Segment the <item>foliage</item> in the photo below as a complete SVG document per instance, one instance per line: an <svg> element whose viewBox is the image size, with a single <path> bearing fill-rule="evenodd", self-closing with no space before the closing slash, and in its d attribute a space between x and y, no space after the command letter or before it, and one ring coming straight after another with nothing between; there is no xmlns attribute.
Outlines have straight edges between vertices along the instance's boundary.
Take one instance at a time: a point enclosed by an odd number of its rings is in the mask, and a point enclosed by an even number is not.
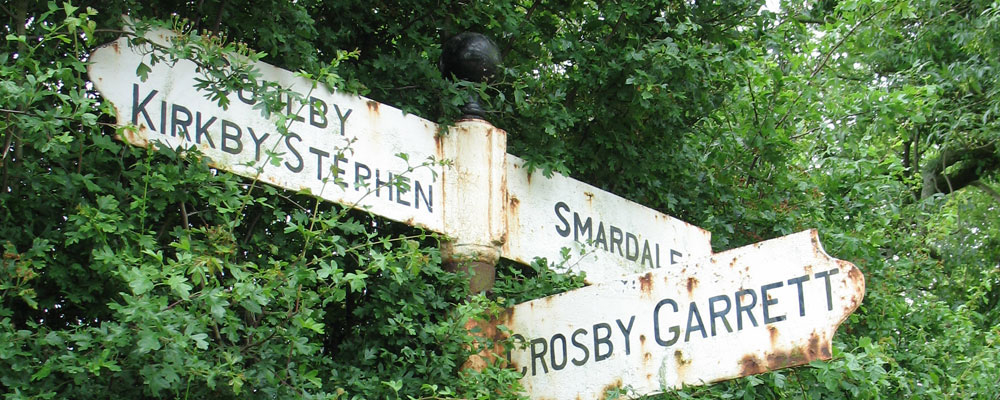
<svg viewBox="0 0 1000 400"><path fill-rule="evenodd" d="M96 9L51 3L20 33L10 33L7 43L18 51L8 56L2 69L5 149L0 237L4 238L0 348L6 398L227 397L378 398L419 396L477 398L495 396L484 388L509 387L515 379L509 371L495 368L477 374L459 373L459 367L474 350L473 340L463 323L486 307L485 302L466 302L466 277L442 269L435 238L300 194L288 193L212 169L194 153L183 157L173 149L148 150L126 146L113 139L112 109L87 90L85 55L105 37L96 34ZM176 57L195 57L207 66L236 45L193 36L160 54L164 62Z"/></svg>
<svg viewBox="0 0 1000 400"><path fill-rule="evenodd" d="M221 53L237 52L448 124L470 90L490 104L492 123L510 132L510 150L543 172L560 171L711 230L716 251L818 226L829 253L860 265L869 283L865 301L835 336L833 360L713 385L685 388L653 398L999 398L995 377L1000 375L1000 229L998 225L997 68L999 7L987 1L859 0L784 3L765 9L760 1L529 1L461 2L276 1L6 2L0 69L0 367L4 398L210 397L401 398L515 398L517 375L497 364L477 373L460 367L479 345L464 324L503 306L582 286L581 277L560 273L558 260L539 260L527 266L502 263L491 296L468 296L467 277L442 269L436 236L213 169L195 154L135 148L116 140L112 106L95 94L86 76L87 54L123 33L122 13L137 21L135 29L165 25L186 33L175 45L155 49L161 59L191 58L203 66L205 94L220 103L253 72L222 61ZM477 30L495 38L504 55L504 72L486 85L457 84L443 80L435 65L443 40L463 30ZM281 127L280 91L264 86L266 103Z"/></svg>

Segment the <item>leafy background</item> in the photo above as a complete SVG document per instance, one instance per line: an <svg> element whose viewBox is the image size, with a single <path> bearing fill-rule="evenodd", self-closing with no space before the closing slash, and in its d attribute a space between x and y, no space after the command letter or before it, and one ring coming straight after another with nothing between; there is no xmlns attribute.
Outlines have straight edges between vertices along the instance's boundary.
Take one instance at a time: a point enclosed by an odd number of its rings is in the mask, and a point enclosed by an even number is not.
<svg viewBox="0 0 1000 400"><path fill-rule="evenodd" d="M509 149L543 173L564 173L710 230L717 251L817 226L829 253L860 265L869 283L865 301L834 338L834 360L713 385L675 390L653 398L1000 398L1000 229L997 194L1000 26L1000 5L986 1L832 0L763 4L759 1L355 1L106 1L44 2L14 0L0 4L5 20L0 62L0 393L9 398L517 398L517 375L496 365L477 373L459 368L479 344L463 325L509 304L579 287L581 278L559 273L557 260L540 260L528 266L502 263L491 296L467 294L467 277L444 270L434 235L210 169L196 157L132 147L114 140L113 111L86 79L87 56L94 48L124 34L120 15L185 32L183 40L157 54L202 61L216 95L233 88L219 55L236 51L437 121L452 122L468 89L489 103L491 122L509 132ZM493 36L504 56L504 70L494 81L470 87L445 81L435 67L442 42L465 29Z"/></svg>

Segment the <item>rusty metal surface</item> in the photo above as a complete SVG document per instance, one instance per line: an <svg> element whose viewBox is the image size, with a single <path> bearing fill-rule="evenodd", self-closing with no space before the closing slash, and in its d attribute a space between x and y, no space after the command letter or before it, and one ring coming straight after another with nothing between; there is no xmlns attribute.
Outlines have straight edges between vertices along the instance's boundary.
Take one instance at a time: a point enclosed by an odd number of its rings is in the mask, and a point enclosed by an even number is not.
<svg viewBox="0 0 1000 400"><path fill-rule="evenodd" d="M493 276L492 264L496 263L500 255L499 249L506 230L506 221L503 215L503 201L506 196L505 169L506 155L506 133L479 119L461 120L449 130L448 134L439 138L439 153L451 163L442 176L443 184L443 204L444 232L452 239L442 244L442 257L446 262L479 261L491 264L491 268L483 270L489 272L489 277L481 276L473 277L473 282L489 282L489 285L473 285L484 290L492 288Z"/></svg>
<svg viewBox="0 0 1000 400"><path fill-rule="evenodd" d="M210 158L213 166L249 177L259 176L261 181L292 190L306 190L323 199L370 210L391 219L441 232L444 228L443 207L444 190L441 179L434 178L446 172L442 167L423 167L407 172L408 167L420 165L431 157L442 158L435 140L438 124L362 97L329 91L322 85L313 88L313 82L266 63L255 64L264 80L274 82L303 96L308 104L293 100L287 110L299 116L289 124L289 135L283 138L275 127L275 118L265 119L253 106L256 101L251 93L230 93L230 106L225 110L193 88L199 75L193 62L183 60L174 64L163 62L153 66L145 82L135 76L137 66L148 58L129 47L124 38L95 50L90 59L89 75L100 93L115 105L120 125L134 124L135 128L122 130L122 139L141 147L156 141L172 148L194 146ZM404 174L409 187L404 190L388 184L390 178ZM153 31L146 37L162 44L172 34L167 31ZM281 156L272 164L268 157L269 152ZM399 153L406 153L409 161L397 157Z"/></svg>
<svg viewBox="0 0 1000 400"><path fill-rule="evenodd" d="M838 326L859 306L865 292L864 275L851 263L829 257L820 246L815 229L735 249L689 262L680 267L659 269L520 304L508 310L502 321L524 345L510 353L511 366L524 373L523 384L532 399L602 399L608 389L622 388L640 396L656 393L668 388L709 383L831 358L831 340Z"/></svg>
<svg viewBox="0 0 1000 400"><path fill-rule="evenodd" d="M504 257L527 264L537 257L545 257L551 262L562 260L561 248L569 248L570 260L565 264L573 270L586 272L588 283L605 282L625 275L676 265L697 258L711 255L710 232L582 182L554 173L547 179L539 170L529 175L519 157L507 155L508 204L507 209L508 238L502 249Z"/></svg>

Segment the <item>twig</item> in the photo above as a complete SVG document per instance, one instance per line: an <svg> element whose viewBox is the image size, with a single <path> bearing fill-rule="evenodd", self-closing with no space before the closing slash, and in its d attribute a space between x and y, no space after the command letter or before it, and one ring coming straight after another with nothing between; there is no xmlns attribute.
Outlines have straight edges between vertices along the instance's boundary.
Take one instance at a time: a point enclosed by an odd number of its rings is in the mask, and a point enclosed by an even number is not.
<svg viewBox="0 0 1000 400"><path fill-rule="evenodd" d="M16 2L16 14L15 19L18 23L16 30L17 36L26 36L26 28L25 23L27 19L27 2L24 0ZM23 157L23 144L19 137L13 142L14 148L14 165L20 164ZM28 51L26 43L18 41L17 52L19 57L23 57ZM15 125L14 132L20 131L21 129ZM23 108L23 104L18 107Z"/></svg>
<svg viewBox="0 0 1000 400"><path fill-rule="evenodd" d="M526 23L530 23L530 19L533 13L537 7L541 2L541 0L535 0L532 4L530 8L528 8L526 13L522 20L526 22ZM517 37L513 35L508 41L502 53L501 58L506 58L509 53L513 48L513 44Z"/></svg>
<svg viewBox="0 0 1000 400"><path fill-rule="evenodd" d="M227 5L228 1L229 0L223 0L220 5L219 8L218 14L217 14L213 29L214 32L219 32L221 26L222 18L222 14Z"/></svg>
<svg viewBox="0 0 1000 400"><path fill-rule="evenodd" d="M182 201L180 203L182 222L183 226L185 230L189 228L188 214L187 213L185 203L186 202Z"/></svg>
<svg viewBox="0 0 1000 400"><path fill-rule="evenodd" d="M802 133L795 135L792 136L788 139L792 140L797 139L804 136L809 135L809 134L818 130L822 127L818 126L814 128Z"/></svg>
<svg viewBox="0 0 1000 400"><path fill-rule="evenodd" d="M277 195L277 196L284 199L289 202L293 205L297 207L301 210L307 212L309 211L309 209L301 205L293 199L284 194L280 192L279 192L275 194Z"/></svg>
<svg viewBox="0 0 1000 400"><path fill-rule="evenodd" d="M606 44L610 42L610 41L617 32L623 21L626 14L623 10L619 15L619 17L616 22L611 31L604 39L603 42Z"/></svg>
<svg viewBox="0 0 1000 400"><path fill-rule="evenodd" d="M851 30L838 41L830 51L828 51L822 60L814 69L810 76L810 79L816 76L822 68L824 68L826 64L833 54L846 40L848 38L854 34L859 27L868 22L880 13L885 10L887 6L883 5L883 7L856 24Z"/></svg>
<svg viewBox="0 0 1000 400"><path fill-rule="evenodd" d="M78 153L77 162L78 163L77 168L77 174L82 174L83 156L85 147L84 140L85 139L81 138L80 143L80 148Z"/></svg>
<svg viewBox="0 0 1000 400"><path fill-rule="evenodd" d="M758 113L757 104L753 87L749 74L746 77L748 91L751 97L753 107L752 108L754 116L754 121L757 126L759 132L760 128L760 123Z"/></svg>
<svg viewBox="0 0 1000 400"><path fill-rule="evenodd" d="M263 211L256 213L247 228L247 232L243 240L243 243L246 244L251 238L253 234L253 230L258 221L260 220L263 213Z"/></svg>
<svg viewBox="0 0 1000 400"><path fill-rule="evenodd" d="M185 301L189 301L201 296L203 294L200 292L193 294L186 299L179 299L170 304L166 307L166 310L172 309L172 308Z"/></svg>
<svg viewBox="0 0 1000 400"><path fill-rule="evenodd" d="M4 12L8 14L12 19L16 20L17 18L13 12L5 6L2 4L0 4L0 8L2 8ZM23 24L24 21L23 21L18 22Z"/></svg>
<svg viewBox="0 0 1000 400"><path fill-rule="evenodd" d="M944 172L948 165L946 164L947 152L942 152L941 159L941 166L942 164L941 174L945 180L948 186L949 192L947 193L951 193L955 190L947 174Z"/></svg>
<svg viewBox="0 0 1000 400"><path fill-rule="evenodd" d="M3 153L0 157L0 162L5 162L10 149L14 134L13 132L8 132L5 134L6 138L5 143L3 147ZM9 115L7 119L9 123Z"/></svg>
<svg viewBox="0 0 1000 400"><path fill-rule="evenodd" d="M416 234L412 235L401 236L394 238L385 239L386 242L403 241L403 240L416 239L426 236L425 234ZM349 253L360 248L370 246L369 242L353 246L344 250L343 253Z"/></svg>

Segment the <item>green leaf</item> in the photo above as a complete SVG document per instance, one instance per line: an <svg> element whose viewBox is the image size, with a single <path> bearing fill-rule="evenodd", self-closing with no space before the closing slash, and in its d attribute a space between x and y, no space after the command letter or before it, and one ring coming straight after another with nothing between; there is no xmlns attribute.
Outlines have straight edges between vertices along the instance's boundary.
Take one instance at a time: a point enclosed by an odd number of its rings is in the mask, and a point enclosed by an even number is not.
<svg viewBox="0 0 1000 400"><path fill-rule="evenodd" d="M161 344L159 339L160 335L149 330L143 330L139 331L139 339L137 343L138 347L138 351L142 354L161 349Z"/></svg>
<svg viewBox="0 0 1000 400"><path fill-rule="evenodd" d="M129 282L129 286L132 290L133 294L137 296L143 295L153 289L154 285L152 281L142 272L138 269L133 269L133 272L130 277Z"/></svg>
<svg viewBox="0 0 1000 400"><path fill-rule="evenodd" d="M187 278L181 275L174 275L168 278L166 282L169 287L183 299L188 299L190 296L190 291L193 286L187 283Z"/></svg>
<svg viewBox="0 0 1000 400"><path fill-rule="evenodd" d="M366 283L365 279L369 276L364 273L355 273L351 272L344 275L344 279L349 283L350 287L353 292L359 292L366 287Z"/></svg>
<svg viewBox="0 0 1000 400"><path fill-rule="evenodd" d="M241 392L243 385L244 381L241 377L237 375L232 377L229 382L232 387L234 394L238 396Z"/></svg>
<svg viewBox="0 0 1000 400"><path fill-rule="evenodd" d="M296 324L302 327L313 331L319 334L323 334L324 332L323 324L316 321L311 317L305 318L297 317L295 320Z"/></svg>
<svg viewBox="0 0 1000 400"><path fill-rule="evenodd" d="M209 344L207 340L208 335L204 333L198 333L190 336L192 340L194 340L198 349L204 350L208 349Z"/></svg>
<svg viewBox="0 0 1000 400"><path fill-rule="evenodd" d="M45 378L50 375L51 371L51 366L49 363L45 363L38 371L31 375L30 379L32 382L44 379Z"/></svg>
<svg viewBox="0 0 1000 400"><path fill-rule="evenodd" d="M135 74L140 78L142 82L146 82L148 75L151 71L151 67L143 62L137 66Z"/></svg>
<svg viewBox="0 0 1000 400"><path fill-rule="evenodd" d="M70 1L66 1L64 2L63 3L63 7L64 11L67 16L73 16L75 12L79 9L79 7L73 6Z"/></svg>

